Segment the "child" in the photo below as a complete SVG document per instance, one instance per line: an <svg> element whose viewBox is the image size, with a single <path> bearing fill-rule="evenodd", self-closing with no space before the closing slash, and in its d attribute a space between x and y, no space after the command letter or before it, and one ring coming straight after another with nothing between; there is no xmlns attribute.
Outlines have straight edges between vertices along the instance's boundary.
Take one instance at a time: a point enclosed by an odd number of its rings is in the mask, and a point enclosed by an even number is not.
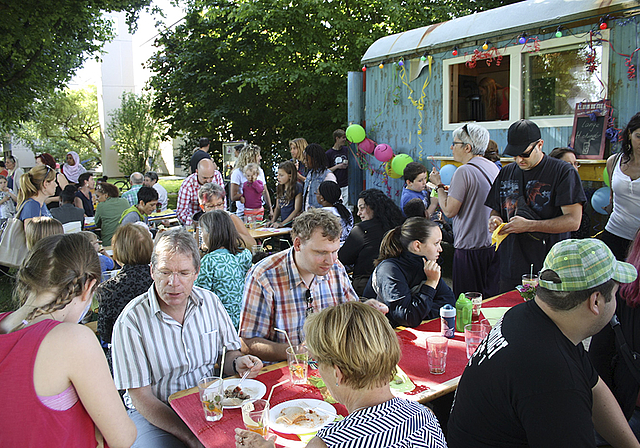
<svg viewBox="0 0 640 448"><path fill-rule="evenodd" d="M342 229L340 240L341 245L342 245L350 233L353 227L353 217L351 213L343 204L341 197L341 190L337 183L332 181L323 181L320 185L316 194L316 199L323 208L326 208L341 219Z"/></svg>
<svg viewBox="0 0 640 448"><path fill-rule="evenodd" d="M27 249L31 250L39 240L52 235L63 234L64 230L62 224L54 218L42 216L43 217L34 217L25 224L25 236Z"/></svg>
<svg viewBox="0 0 640 448"><path fill-rule="evenodd" d="M204 214L199 220L207 253L202 257L200 269L195 285L214 292L221 300L231 319L236 329L238 328L246 274L251 266L251 251L242 247L242 240L233 223L230 216L223 210L214 210Z"/></svg>
<svg viewBox="0 0 640 448"><path fill-rule="evenodd" d="M277 178L278 184L276 193L277 199L273 219L268 223L268 227L272 227L276 228L283 227L290 227L293 220L302 212L302 196L303 188L301 184L297 182L298 174L295 163L291 161L287 161L279 164ZM277 222L278 217L281 217L281 223Z"/></svg>
<svg viewBox="0 0 640 448"><path fill-rule="evenodd" d="M81 231L79 233L85 236L89 241L92 245L98 255L99 261L100 261L101 271L103 274L107 271L115 270L115 262L110 258L105 249L101 246L101 242L95 233L88 231Z"/></svg>
<svg viewBox="0 0 640 448"><path fill-rule="evenodd" d="M431 216L432 213L434 213L437 206L437 201L430 201L429 192L425 190L427 181L427 168L419 162L411 162L405 167L403 175L406 184L402 191L401 202L401 209L403 209L406 204L410 199L417 198L421 199L427 209L427 216Z"/></svg>
<svg viewBox="0 0 640 448"><path fill-rule="evenodd" d="M15 203L17 203L17 198L15 194L8 188L8 182L6 176L0 174L0 226L9 218L13 218L16 212Z"/></svg>
<svg viewBox="0 0 640 448"><path fill-rule="evenodd" d="M243 185L243 191L242 196L244 200L243 202L245 207L244 214L250 221L259 221L263 220L264 214L264 209L262 205L262 198L264 189L264 185L262 181L258 179L259 171L259 166L255 163L249 163L244 168L243 172L247 180Z"/></svg>
<svg viewBox="0 0 640 448"><path fill-rule="evenodd" d="M404 205L403 210L404 215L408 218L415 217L426 217L426 208L422 200L418 198L411 199Z"/></svg>

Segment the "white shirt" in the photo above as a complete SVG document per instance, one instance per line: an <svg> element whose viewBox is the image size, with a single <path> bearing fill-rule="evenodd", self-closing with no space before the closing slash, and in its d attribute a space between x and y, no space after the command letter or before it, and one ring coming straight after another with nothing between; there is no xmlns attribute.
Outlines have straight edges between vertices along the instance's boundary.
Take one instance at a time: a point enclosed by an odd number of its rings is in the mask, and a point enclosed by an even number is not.
<svg viewBox="0 0 640 448"><path fill-rule="evenodd" d="M204 376L213 376L215 365L222 353L222 347L226 346L228 351L240 349L240 340L231 320L219 298L210 291L194 286L187 307L183 324L181 325L167 314L161 311L153 283L148 291L132 300L124 309L114 325L112 343L114 382L118 389L138 388L150 385L155 396L166 404L170 395L176 392L196 386L198 381Z"/></svg>
<svg viewBox="0 0 640 448"><path fill-rule="evenodd" d="M620 157L611 177L611 187L613 191L613 210L605 227L608 232L619 237L632 241L640 227L640 178L633 180L627 175L622 172L620 165L622 157Z"/></svg>
<svg viewBox="0 0 640 448"><path fill-rule="evenodd" d="M161 211L165 211L167 208L168 198L168 194L166 189L161 185L157 182L153 185L153 188L157 191L158 195L158 201L160 202L161 206Z"/></svg>

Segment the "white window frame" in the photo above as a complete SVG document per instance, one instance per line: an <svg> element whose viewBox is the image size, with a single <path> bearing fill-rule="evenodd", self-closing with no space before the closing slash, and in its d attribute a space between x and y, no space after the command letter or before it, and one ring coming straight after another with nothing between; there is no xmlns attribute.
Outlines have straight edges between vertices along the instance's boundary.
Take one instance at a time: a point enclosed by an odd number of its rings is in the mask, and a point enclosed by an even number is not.
<svg viewBox="0 0 640 448"><path fill-rule="evenodd" d="M523 73L525 56L534 52L530 50L533 44L517 45L498 50L502 56L509 56L510 60L509 87L509 120L499 121L483 121L478 123L488 129L507 129L515 121L523 118L523 90L524 86ZM443 60L443 100L442 129L446 131L454 130L465 122L449 123L450 105L452 90L458 86L452 78L453 71L452 66L465 63L471 57L467 55ZM551 38L540 42L540 51L545 53L555 51L561 51L563 47L570 47L585 43L588 36L580 38L572 36L557 38ZM541 127L564 127L573 125L573 114L568 115L549 117L531 117ZM609 88L608 84L609 70L609 45L602 41L601 80L604 85L604 98L608 98ZM602 30L602 39L609 39L609 30ZM482 60L477 63L484 63Z"/></svg>

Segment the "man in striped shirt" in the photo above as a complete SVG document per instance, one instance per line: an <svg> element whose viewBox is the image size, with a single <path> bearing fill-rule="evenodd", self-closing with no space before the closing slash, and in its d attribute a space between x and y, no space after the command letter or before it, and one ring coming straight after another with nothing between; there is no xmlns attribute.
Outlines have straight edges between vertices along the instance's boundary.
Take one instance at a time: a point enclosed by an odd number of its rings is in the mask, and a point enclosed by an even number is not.
<svg viewBox="0 0 640 448"><path fill-rule="evenodd" d="M193 215L200 210L198 195L199 190L202 185L212 182L224 187L224 182L221 174L212 159L201 159L197 166L196 172L187 177L181 185L178 194L176 213L182 224L190 226L193 222ZM226 198L225 200L225 209L226 207Z"/></svg>
<svg viewBox="0 0 640 448"><path fill-rule="evenodd" d="M228 375L252 370L250 376L256 376L262 367L261 360L251 355L241 356L240 340L219 298L212 292L193 286L200 267L200 258L195 239L187 232L180 228L164 232L157 242L151 260L151 274L154 282L148 291L134 299L125 307L114 326L112 341L114 380L119 390L126 389L125 401L130 409L129 414L138 429L137 447L180 446L201 446L196 437L168 405L168 397L173 393L195 386L202 377L218 375L213 368L219 360L224 346L228 350L222 372Z"/></svg>
<svg viewBox="0 0 640 448"><path fill-rule="evenodd" d="M286 359L287 340L285 335L275 330L277 328L286 331L292 343L298 345L304 341L303 326L307 315L330 306L358 299L344 268L337 258L337 252L340 247L340 237L342 230L339 218L327 210L311 209L294 220L291 233L293 247L264 259L249 271L245 284L239 334L250 353L268 361L278 361ZM366 302L385 313L389 309L383 304L372 299Z"/></svg>

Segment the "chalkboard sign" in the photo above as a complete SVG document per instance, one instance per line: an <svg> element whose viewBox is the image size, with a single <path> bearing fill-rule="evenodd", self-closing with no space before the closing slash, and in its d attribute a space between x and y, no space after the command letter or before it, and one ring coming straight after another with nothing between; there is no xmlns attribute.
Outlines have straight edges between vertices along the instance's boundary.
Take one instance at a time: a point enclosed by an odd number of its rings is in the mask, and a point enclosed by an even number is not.
<svg viewBox="0 0 640 448"><path fill-rule="evenodd" d="M578 103L576 107L571 139L571 146L577 154L577 158L590 159L604 159L606 138L605 135L609 120L609 116L611 108L609 99L604 101L589 103Z"/></svg>

